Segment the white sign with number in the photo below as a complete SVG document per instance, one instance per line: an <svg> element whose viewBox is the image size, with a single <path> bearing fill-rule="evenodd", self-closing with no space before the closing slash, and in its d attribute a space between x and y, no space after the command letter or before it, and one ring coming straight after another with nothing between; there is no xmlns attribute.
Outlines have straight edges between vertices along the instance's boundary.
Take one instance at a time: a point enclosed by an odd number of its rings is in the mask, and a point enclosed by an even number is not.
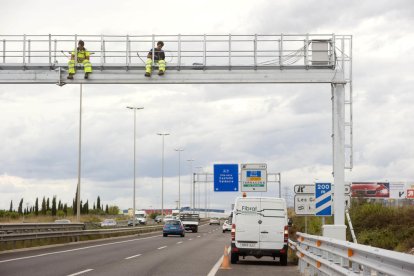
<svg viewBox="0 0 414 276"><path fill-rule="evenodd" d="M241 164L241 192L267 192L267 164Z"/></svg>

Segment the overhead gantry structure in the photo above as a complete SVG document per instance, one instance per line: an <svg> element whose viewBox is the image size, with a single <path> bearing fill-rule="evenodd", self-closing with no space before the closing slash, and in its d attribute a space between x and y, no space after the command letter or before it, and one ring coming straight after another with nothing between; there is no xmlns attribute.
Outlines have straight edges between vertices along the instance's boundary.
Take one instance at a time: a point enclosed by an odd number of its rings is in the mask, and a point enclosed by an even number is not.
<svg viewBox="0 0 414 276"><path fill-rule="evenodd" d="M323 34L227 35L67 35L53 35L0 35L0 84L56 84L61 86L67 84L205 84L290 83L322 83L331 84L333 104L333 157L335 226L331 231L340 233L339 236L345 238L344 188L344 168L352 168L352 40L352 35ZM83 78L81 64L77 65L78 71L73 80L67 80L68 62L70 54L77 46L78 40L83 40L87 49L92 53L90 60L94 70L87 80ZM154 47L159 39L165 43L167 70L165 75L161 76L154 74L149 78L144 76L147 53Z"/></svg>

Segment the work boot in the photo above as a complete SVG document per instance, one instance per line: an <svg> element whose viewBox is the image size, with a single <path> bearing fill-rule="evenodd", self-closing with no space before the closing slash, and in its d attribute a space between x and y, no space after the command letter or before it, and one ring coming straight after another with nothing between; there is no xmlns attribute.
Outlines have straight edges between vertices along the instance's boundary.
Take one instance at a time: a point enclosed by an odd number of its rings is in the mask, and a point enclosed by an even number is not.
<svg viewBox="0 0 414 276"><path fill-rule="evenodd" d="M159 77L160 76L164 75L164 71L160 70L158 73Z"/></svg>
<svg viewBox="0 0 414 276"><path fill-rule="evenodd" d="M151 73L147 72L145 73L145 77L151 77Z"/></svg>
<svg viewBox="0 0 414 276"><path fill-rule="evenodd" d="M70 73L69 74L67 77L67 79L73 79L73 75L75 75Z"/></svg>
<svg viewBox="0 0 414 276"><path fill-rule="evenodd" d="M89 73L87 71L84 76L84 79L88 79L89 75Z"/></svg>

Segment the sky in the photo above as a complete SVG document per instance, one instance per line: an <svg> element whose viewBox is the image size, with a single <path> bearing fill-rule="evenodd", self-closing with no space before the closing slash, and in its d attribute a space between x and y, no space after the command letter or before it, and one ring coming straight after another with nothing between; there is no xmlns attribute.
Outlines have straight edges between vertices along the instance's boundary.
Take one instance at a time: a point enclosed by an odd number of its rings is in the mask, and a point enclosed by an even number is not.
<svg viewBox="0 0 414 276"><path fill-rule="evenodd" d="M189 206L190 196L190 159L194 159L193 171L213 173L213 163L267 163L268 172L282 174L282 193L292 196L294 184L312 183L317 179L332 181L331 104L329 84L261 84L233 85L85 85L83 90L81 197L83 201L89 200L90 207L99 195L103 204L116 205L123 209L132 207L133 177L133 113L126 106L142 106L146 109L137 112L137 164L136 168L137 208L161 208L161 171L162 139L155 133L165 131L171 134L165 138L164 208L175 208L178 197L178 153L173 149L184 148L181 157L181 206ZM345 173L346 181L414 181L414 108L414 95L412 91L414 80L414 1L405 0L330 1L326 0L229 1L136 1L59 1L2 0L0 12L0 34L104 34L108 35L191 34L344 34L353 36L353 63L354 169ZM71 204L76 192L78 164L79 86L0 84L0 209L8 209L12 200L16 209L21 198L31 206L37 198L57 196L58 200ZM211 208L229 209L238 193L214 193L210 183ZM278 191L273 183L262 196L276 196Z"/></svg>

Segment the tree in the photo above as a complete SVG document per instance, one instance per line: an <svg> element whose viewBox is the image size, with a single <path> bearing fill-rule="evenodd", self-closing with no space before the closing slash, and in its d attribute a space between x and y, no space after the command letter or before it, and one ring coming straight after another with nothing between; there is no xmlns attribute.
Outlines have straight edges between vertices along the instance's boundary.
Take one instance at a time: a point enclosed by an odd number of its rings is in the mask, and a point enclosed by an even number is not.
<svg viewBox="0 0 414 276"><path fill-rule="evenodd" d="M108 205L106 205L105 213L108 214L109 214L109 212Z"/></svg>
<svg viewBox="0 0 414 276"><path fill-rule="evenodd" d="M39 212L38 198L36 198L35 205L35 211L34 211L36 216L38 216Z"/></svg>
<svg viewBox="0 0 414 276"><path fill-rule="evenodd" d="M42 204L42 210L41 211L42 215L46 215L46 210L47 212L46 207L46 202L45 197L43 197Z"/></svg>
<svg viewBox="0 0 414 276"><path fill-rule="evenodd" d="M101 209L101 205L100 198L98 195L97 200L97 209Z"/></svg>
<svg viewBox="0 0 414 276"><path fill-rule="evenodd" d="M57 206L58 210L62 210L63 208L63 203L62 205L61 200L59 200L58 204L58 208Z"/></svg>
<svg viewBox="0 0 414 276"><path fill-rule="evenodd" d="M53 196L52 203L52 207L51 212L52 210L52 216L56 216L57 212L56 203L56 196Z"/></svg>
<svg viewBox="0 0 414 276"><path fill-rule="evenodd" d="M118 206L110 206L109 209L107 204L106 207L107 209L108 207L108 214L112 215L116 215L119 214L119 210L120 210Z"/></svg>
<svg viewBox="0 0 414 276"><path fill-rule="evenodd" d="M13 212L13 202L11 199L10 205L9 212Z"/></svg>
<svg viewBox="0 0 414 276"><path fill-rule="evenodd" d="M18 211L18 213L22 215L23 213L23 198L22 198L19 204Z"/></svg>
<svg viewBox="0 0 414 276"><path fill-rule="evenodd" d="M95 210L95 203L93 203L93 210Z"/></svg>
<svg viewBox="0 0 414 276"><path fill-rule="evenodd" d="M46 211L49 211L50 209L50 205L49 198L47 198L46 205Z"/></svg>
<svg viewBox="0 0 414 276"><path fill-rule="evenodd" d="M63 209L64 214L67 216L67 214L68 208L66 203L65 202Z"/></svg>

